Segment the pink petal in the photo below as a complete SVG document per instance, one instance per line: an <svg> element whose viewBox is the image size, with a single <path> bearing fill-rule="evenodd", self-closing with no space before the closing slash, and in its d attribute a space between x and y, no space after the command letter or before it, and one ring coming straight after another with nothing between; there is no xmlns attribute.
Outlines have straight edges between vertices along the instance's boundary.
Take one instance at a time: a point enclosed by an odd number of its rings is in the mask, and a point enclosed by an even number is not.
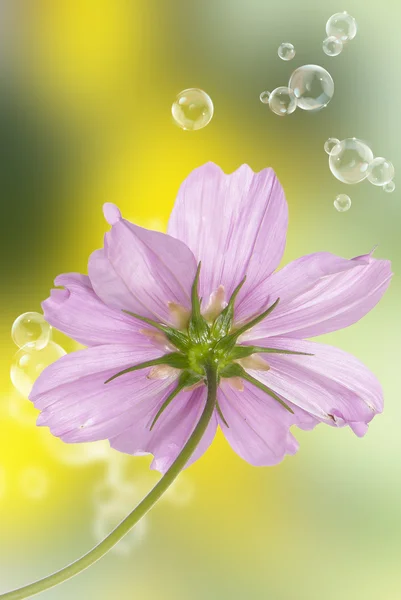
<svg viewBox="0 0 401 600"><path fill-rule="evenodd" d="M153 406L153 411L149 416L149 411L137 412L130 425L121 433L110 440L111 446L119 451L134 455L153 454L154 459L150 467L164 473L170 467L187 441L199 420L205 406L206 394L206 388L202 387L190 392L181 392L162 414L151 432L149 427L157 411L157 407ZM200 443L188 462L186 467L194 462L207 450L214 438L217 427L217 418L214 414Z"/></svg>
<svg viewBox="0 0 401 600"><path fill-rule="evenodd" d="M185 244L165 234L140 228L123 219L113 219L114 216L108 208L107 215L115 223L105 237L105 248L93 253L89 259L88 272L94 290L101 300L109 306L120 310L125 309L164 322L170 322L171 316L168 307L169 301L190 308L189 296L197 266L193 254Z"/></svg>
<svg viewBox="0 0 401 600"><path fill-rule="evenodd" d="M279 304L267 318L246 335L248 339L256 339L267 336L286 335L299 338L316 336L349 326L359 320L377 304L389 285L391 277L391 266L389 261L373 259L369 254L349 260L326 253L318 253L306 256L291 263L273 275L260 286L252 291L238 309L235 317L239 320L267 305L280 298Z"/></svg>
<svg viewBox="0 0 401 600"><path fill-rule="evenodd" d="M277 268L284 250L288 217L288 211L282 188L273 171L269 168L255 174L248 165L243 165L234 173L227 175L214 163L207 163L190 174L181 186L170 220L168 230L170 234L186 243L197 259L202 261L201 282L202 295L205 299L222 284L228 297L246 274L248 279L240 293L240 297L261 282Z"/></svg>
<svg viewBox="0 0 401 600"><path fill-rule="evenodd" d="M55 281L55 285L64 287L64 289L53 289L49 298L42 303L45 319L53 326L78 342L88 346L99 345L109 343L138 343L143 347L144 337L138 333L144 326L142 322L137 321L120 311L107 307L96 295L92 288L89 277L76 273L71 273L58 276Z"/></svg>
<svg viewBox="0 0 401 600"><path fill-rule="evenodd" d="M218 395L219 405L228 427L219 419L219 423L226 438L235 452L245 460L255 466L269 466L277 464L288 454L295 454L298 449L298 444L290 431L290 426L297 422L297 416L292 414L284 408L276 401L270 398L265 393L246 382L244 391L240 392L231 387L224 381L220 386Z"/></svg>
<svg viewBox="0 0 401 600"><path fill-rule="evenodd" d="M38 418L38 425L48 426L53 434L68 442L92 441L112 437L126 428L130 413L138 404L146 406L148 411L152 409L152 403L159 403L174 383L175 378L160 380L147 378L149 369L128 373L106 384L107 379L123 369L161 355L154 348L124 345L106 345L94 347L67 355L45 369L35 383L30 398L36 407L42 411Z"/></svg>
<svg viewBox="0 0 401 600"><path fill-rule="evenodd" d="M337 348L308 341L282 337L284 338L266 338L258 341L259 345L263 346L313 354L313 356L304 356L269 354L263 355L270 366L270 370L266 372L253 372L252 374L288 401L298 406L315 417L332 425L340 425L349 424L359 435L367 430L363 424L367 424L376 414L381 412L383 407L383 395L380 383L369 369L353 356Z"/></svg>

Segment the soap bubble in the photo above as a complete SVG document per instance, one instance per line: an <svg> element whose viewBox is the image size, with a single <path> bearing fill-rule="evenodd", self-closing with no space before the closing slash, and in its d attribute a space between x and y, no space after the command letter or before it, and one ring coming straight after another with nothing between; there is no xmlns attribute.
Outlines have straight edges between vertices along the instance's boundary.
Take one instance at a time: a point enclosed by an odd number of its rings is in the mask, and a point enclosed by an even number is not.
<svg viewBox="0 0 401 600"><path fill-rule="evenodd" d="M335 146L339 144L340 142L341 141L336 138L328 138L324 145L324 149L327 154L330 154L335 147Z"/></svg>
<svg viewBox="0 0 401 600"><path fill-rule="evenodd" d="M331 16L328 20L326 24L326 32L328 36L333 36L339 39L343 42L351 40L356 36L357 30L357 24L354 18L346 12L338 13Z"/></svg>
<svg viewBox="0 0 401 600"><path fill-rule="evenodd" d="M368 168L373 159L373 153L369 146L364 142L355 138L347 138L334 147L329 156L329 163L330 169L335 177L342 182L349 184L355 184L366 178L368 174Z"/></svg>
<svg viewBox="0 0 401 600"><path fill-rule="evenodd" d="M269 98L269 106L272 111L276 114L280 116L284 116L290 114L294 112L297 106L297 101L295 97L294 92L288 87L281 86L272 91Z"/></svg>
<svg viewBox="0 0 401 600"><path fill-rule="evenodd" d="M383 186L383 190L387 193L392 193L395 189L395 183L392 181L390 181L390 182L384 185Z"/></svg>
<svg viewBox="0 0 401 600"><path fill-rule="evenodd" d="M19 482L20 488L23 494L27 497L34 500L39 500L45 497L48 491L49 483L48 477L44 469L37 467L27 467L20 473Z"/></svg>
<svg viewBox="0 0 401 600"><path fill-rule="evenodd" d="M337 211L340 212L345 212L349 210L351 206L351 201L350 197L345 194L341 194L336 197L334 201L334 205Z"/></svg>
<svg viewBox="0 0 401 600"><path fill-rule="evenodd" d="M293 44L284 42L279 46L278 51L278 55L282 60L287 61L292 60L295 56L296 52L294 47Z"/></svg>
<svg viewBox="0 0 401 600"><path fill-rule="evenodd" d="M26 347L41 350L47 345L51 337L51 326L47 323L42 315L36 312L28 312L19 316L13 323L11 333L14 343L20 348Z"/></svg>
<svg viewBox="0 0 401 600"><path fill-rule="evenodd" d="M328 36L323 42L322 46L324 51L326 55L331 56L337 56L342 52L343 48L343 42L338 38L334 36Z"/></svg>
<svg viewBox="0 0 401 600"><path fill-rule="evenodd" d="M299 108L310 111L317 111L327 106L334 94L334 83L332 77L323 67L316 65L304 65L295 70L292 74L289 82L289 86L294 92Z"/></svg>
<svg viewBox="0 0 401 600"><path fill-rule="evenodd" d="M200 89L194 88L190 88L179 93L172 106L172 115L175 122L179 127L185 130L198 130L204 128L211 120L213 116L214 110L213 102L207 93Z"/></svg>
<svg viewBox="0 0 401 600"><path fill-rule="evenodd" d="M269 91L262 91L259 97L260 101L264 104L268 104L269 103L270 93Z"/></svg>
<svg viewBox="0 0 401 600"><path fill-rule="evenodd" d="M66 354L65 350L60 346L53 342L49 342L43 349L39 350L22 348L15 354L10 373L12 383L18 392L24 397L28 397L37 378L45 368Z"/></svg>
<svg viewBox="0 0 401 600"><path fill-rule="evenodd" d="M393 164L389 161L382 157L375 157L369 165L368 170L368 174L367 176L370 183L377 186L382 186L389 183L393 178L395 173Z"/></svg>
<svg viewBox="0 0 401 600"><path fill-rule="evenodd" d="M103 540L133 509L141 499L136 486L126 483L114 488L107 489L107 486L101 490L101 495L94 498L95 510L95 517L93 525L93 532L95 539L99 542ZM116 553L122 555L129 555L143 540L147 530L147 521L143 517L135 526L112 550Z"/></svg>

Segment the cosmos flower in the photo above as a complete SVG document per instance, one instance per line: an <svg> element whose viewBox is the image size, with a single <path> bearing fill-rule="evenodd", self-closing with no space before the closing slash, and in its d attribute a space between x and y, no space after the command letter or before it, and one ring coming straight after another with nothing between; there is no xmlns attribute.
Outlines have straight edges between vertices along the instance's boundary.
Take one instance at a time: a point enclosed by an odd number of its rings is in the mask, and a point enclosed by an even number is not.
<svg viewBox="0 0 401 600"><path fill-rule="evenodd" d="M371 419L382 411L383 399L379 381L359 360L340 349L306 340L354 324L374 307L387 289L391 278L390 263L367 254L348 260L323 251L299 258L276 272L285 248L288 213L283 191L271 168L255 174L246 164L230 175L225 174L211 162L193 171L182 185L169 222L168 235L143 229L122 218L116 206L106 203L103 214L112 228L105 235L104 247L89 257L88 276L74 273L57 276L51 296L42 304L46 321L88 348L63 357L42 372L29 397L41 412L38 423L66 442L84 442L108 439L113 448L132 455L154 454L152 467L165 473L180 453L199 420L205 406L207 393L205 364L215 365L218 387L212 415L198 445L187 465L201 456L210 445L219 425L231 446L244 459L254 465L274 465L299 448L290 427L310 429L320 422L335 427L349 426L357 435L363 436Z"/></svg>

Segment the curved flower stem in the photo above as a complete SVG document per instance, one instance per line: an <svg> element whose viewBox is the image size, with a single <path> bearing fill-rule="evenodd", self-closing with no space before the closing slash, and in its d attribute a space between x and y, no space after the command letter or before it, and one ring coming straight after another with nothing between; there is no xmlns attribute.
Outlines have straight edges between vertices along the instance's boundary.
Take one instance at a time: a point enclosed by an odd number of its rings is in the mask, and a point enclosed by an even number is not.
<svg viewBox="0 0 401 600"><path fill-rule="evenodd" d="M132 528L154 505L174 481L186 464L200 442L213 414L216 405L217 385L217 376L216 369L210 365L206 365L206 372L208 392L204 410L193 432L181 452L168 470L155 486L141 502L103 541L82 557L59 571L34 583L4 594L0 595L0 600L21 600L33 596L57 585L82 572L101 558L127 534Z"/></svg>

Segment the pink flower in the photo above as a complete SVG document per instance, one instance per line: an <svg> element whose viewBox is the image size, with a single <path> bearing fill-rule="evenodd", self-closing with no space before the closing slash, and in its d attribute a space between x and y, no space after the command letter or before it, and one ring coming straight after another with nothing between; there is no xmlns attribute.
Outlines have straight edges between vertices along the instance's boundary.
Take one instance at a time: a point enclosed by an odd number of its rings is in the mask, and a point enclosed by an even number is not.
<svg viewBox="0 0 401 600"><path fill-rule="evenodd" d="M73 273L57 276L52 294L43 304L45 317L50 324L89 348L65 356L44 370L35 384L30 398L41 412L37 422L68 443L109 439L112 447L130 454L154 454L152 467L164 473L179 454L201 416L207 398L201 361L212 354L219 370L219 386L215 412L202 439L188 464L199 458L211 443L219 424L231 446L243 458L254 465L272 465L298 450L298 444L290 430L292 424L307 430L321 422L338 427L349 425L357 435L363 436L371 419L383 409L381 384L362 363L342 350L305 340L353 324L373 308L387 289L391 278L390 261L376 260L369 254L349 260L324 252L307 255L275 272L284 252L288 214L283 191L271 168L255 174L246 164L228 176L211 162L193 171L182 185L169 222L168 235L140 228L123 219L115 205L105 204L104 214L112 229L105 235L104 248L89 256L88 276ZM202 300L199 311L197 289Z"/></svg>

